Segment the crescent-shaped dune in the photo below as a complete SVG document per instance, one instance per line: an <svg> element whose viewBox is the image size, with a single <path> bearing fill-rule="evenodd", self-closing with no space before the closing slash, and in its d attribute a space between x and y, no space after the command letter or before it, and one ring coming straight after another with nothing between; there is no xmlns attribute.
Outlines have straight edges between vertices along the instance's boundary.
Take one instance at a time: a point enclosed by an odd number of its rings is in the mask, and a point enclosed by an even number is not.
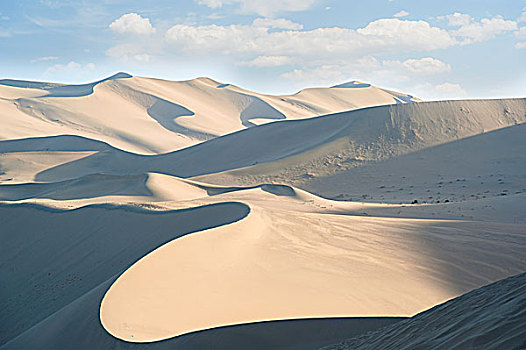
<svg viewBox="0 0 526 350"><path fill-rule="evenodd" d="M365 316L410 316L482 284L522 270L526 229L521 225L495 226L468 222L375 218L294 212L290 210L262 209L250 204L252 210L248 217L239 222L178 239L154 251L129 268L109 289L102 301L100 315L102 324L114 337L133 342L147 342L156 341L203 329L235 324L269 320L314 317ZM499 252L487 253L494 244L499 244ZM505 273L495 262L507 267Z"/></svg>

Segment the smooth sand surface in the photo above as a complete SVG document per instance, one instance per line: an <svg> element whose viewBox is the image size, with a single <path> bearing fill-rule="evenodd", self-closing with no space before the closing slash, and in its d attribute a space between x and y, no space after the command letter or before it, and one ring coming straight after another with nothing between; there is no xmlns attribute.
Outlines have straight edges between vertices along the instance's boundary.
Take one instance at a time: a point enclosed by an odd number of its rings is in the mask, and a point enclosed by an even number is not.
<svg viewBox="0 0 526 350"><path fill-rule="evenodd" d="M260 346L317 347L340 341L344 333L333 333L319 318L354 318L350 323L334 321L335 330L350 325L349 336L378 328L391 316L411 316L471 290L526 270L526 142L526 99L421 102L413 97L354 82L331 88L305 89L292 96L267 96L205 78L176 82L120 74L94 83L75 85L0 80L0 114L3 126L0 132L0 278L6 282L0 306L1 344L9 348L132 348L144 345L183 348L212 344L218 348L243 347L258 337ZM295 345L291 335L318 327L325 330ZM276 320L290 320L290 328L279 333L270 332Z"/></svg>

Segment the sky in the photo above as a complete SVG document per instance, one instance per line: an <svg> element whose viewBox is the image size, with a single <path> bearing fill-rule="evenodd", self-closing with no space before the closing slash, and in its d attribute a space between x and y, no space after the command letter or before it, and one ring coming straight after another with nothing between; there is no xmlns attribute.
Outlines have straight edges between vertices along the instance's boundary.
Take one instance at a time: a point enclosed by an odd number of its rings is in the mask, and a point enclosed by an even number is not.
<svg viewBox="0 0 526 350"><path fill-rule="evenodd" d="M438 1L400 0L180 0L139 1L133 0L0 0L0 78L76 83L97 81L122 70L133 75L175 80L183 80L206 76L224 83L231 83L256 92L276 94L290 94L307 87L327 87L354 80L410 94L428 100L474 98L526 97L526 0L442 0Z"/></svg>

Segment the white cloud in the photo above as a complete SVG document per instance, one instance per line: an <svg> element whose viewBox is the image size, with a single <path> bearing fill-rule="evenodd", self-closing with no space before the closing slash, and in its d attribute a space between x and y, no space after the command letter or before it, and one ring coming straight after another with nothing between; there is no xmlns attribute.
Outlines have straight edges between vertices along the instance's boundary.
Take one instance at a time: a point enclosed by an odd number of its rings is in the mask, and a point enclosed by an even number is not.
<svg viewBox="0 0 526 350"><path fill-rule="evenodd" d="M524 27L520 27L518 31L515 32L515 36L519 39L526 39L526 26L522 26Z"/></svg>
<svg viewBox="0 0 526 350"><path fill-rule="evenodd" d="M224 17L218 14L214 13L213 13L209 15L208 14L207 18L212 20L216 20L224 18Z"/></svg>
<svg viewBox="0 0 526 350"><path fill-rule="evenodd" d="M518 23L525 22L526 22L526 12L525 10L517 20Z"/></svg>
<svg viewBox="0 0 526 350"><path fill-rule="evenodd" d="M53 56L43 56L45 57L41 57L31 60L31 62L39 62L46 61L55 60L59 59L59 57Z"/></svg>
<svg viewBox="0 0 526 350"><path fill-rule="evenodd" d="M10 32L2 30L0 30L0 38L5 38L10 37L12 36Z"/></svg>
<svg viewBox="0 0 526 350"><path fill-rule="evenodd" d="M256 27L274 28L279 29L298 30L303 29L303 25L298 23L293 22L289 20L282 18L270 19L272 18L258 18L253 21L252 25Z"/></svg>
<svg viewBox="0 0 526 350"><path fill-rule="evenodd" d="M514 47L518 49L522 49L526 48L526 42L519 42L515 44Z"/></svg>
<svg viewBox="0 0 526 350"><path fill-rule="evenodd" d="M379 84L398 86L402 82L421 81L423 76L451 71L450 65L437 59L429 57L418 59L408 59L404 61L392 60L379 60L372 56L366 56L361 58L333 64L326 64L315 66L298 68L286 73L282 74L281 78L307 83L322 83L326 85L333 85L340 82L351 80L372 81Z"/></svg>
<svg viewBox="0 0 526 350"><path fill-rule="evenodd" d="M152 57L148 54L144 53L143 54L139 54L135 55L132 56L134 60L141 62L148 62L150 61Z"/></svg>
<svg viewBox="0 0 526 350"><path fill-rule="evenodd" d="M341 70L339 66L335 65L324 65L311 69L296 69L290 72L283 73L280 77L290 80L304 82L304 81L313 83L314 82L319 84L328 85L332 84L332 82L339 81L346 78L346 75Z"/></svg>
<svg viewBox="0 0 526 350"><path fill-rule="evenodd" d="M409 15L410 13L404 10L400 11L394 14L393 17L399 18L401 17L405 17Z"/></svg>
<svg viewBox="0 0 526 350"><path fill-rule="evenodd" d="M151 61L152 57L150 54L144 52L144 48L141 45L133 43L125 43L112 47L106 51L106 55L126 62L127 61L134 60L140 62L147 62Z"/></svg>
<svg viewBox="0 0 526 350"><path fill-rule="evenodd" d="M217 25L197 26L180 24L172 26L166 33L165 37L168 43L177 51L213 53L217 53L228 54L233 52L258 51L257 45L254 40L266 36L268 31L267 28L244 25L235 25L221 26Z"/></svg>
<svg viewBox="0 0 526 350"><path fill-rule="evenodd" d="M197 4L207 6L213 9L219 8L225 5L238 5L240 13L253 13L267 17L272 17L276 14L282 12L302 11L311 7L317 0L263 0L265 1L257 0L197 0Z"/></svg>
<svg viewBox="0 0 526 350"><path fill-rule="evenodd" d="M269 31L268 28L251 25L236 25L220 26L216 25L198 26L179 24L172 27L167 31L165 36L168 43L179 52L201 52L225 54L239 53L281 56L290 55L316 57L360 57L365 55L414 50L425 51L444 48L457 44L455 40L444 30L436 27L431 27L426 21L413 21L394 19L381 19L370 23L365 27L356 30L336 27L330 28L319 28L312 30L297 30Z"/></svg>
<svg viewBox="0 0 526 350"><path fill-rule="evenodd" d="M95 63L88 63L84 65L74 61L70 61L69 63L65 64L56 64L46 69L44 75L49 76L53 76L59 73L78 73L82 71L91 71L95 69Z"/></svg>
<svg viewBox="0 0 526 350"><path fill-rule="evenodd" d="M447 72L451 71L451 66L444 62L434 58L428 57L418 59L408 59L402 62L400 61L384 61L383 64L384 67L404 70L409 73L418 74L433 74L438 73Z"/></svg>
<svg viewBox="0 0 526 350"><path fill-rule="evenodd" d="M222 7L224 1L222 0L199 0L196 2L200 5L204 5L214 9L217 8Z"/></svg>
<svg viewBox="0 0 526 350"><path fill-rule="evenodd" d="M492 18L484 18L480 20L480 22L475 21L471 16L459 13L455 13L447 16L449 26L460 27L456 30L450 32L452 35L463 39L462 44L468 44L485 41L495 38L499 34L508 31L517 30L517 23L513 21L503 19L502 16L496 16Z"/></svg>
<svg viewBox="0 0 526 350"><path fill-rule="evenodd" d="M406 49L423 50L431 50L448 47L456 44L456 41L450 36L448 32L437 27L433 27L427 22L421 20L417 21L393 19L380 19L370 23L364 28L357 29L356 32L362 35L365 40L373 42L384 47L392 46Z"/></svg>
<svg viewBox="0 0 526 350"><path fill-rule="evenodd" d="M464 98L468 95L466 91L460 84L456 83L444 82L446 83L434 84L428 83L418 84L408 89L416 96L425 100L437 100L460 99Z"/></svg>
<svg viewBox="0 0 526 350"><path fill-rule="evenodd" d="M469 15L456 12L455 13L448 15L444 16L448 21L448 25L451 26L462 26L467 25L473 21L473 18Z"/></svg>
<svg viewBox="0 0 526 350"><path fill-rule="evenodd" d="M250 61L242 61L237 64L243 66L256 67L270 67L281 66L290 64L294 63L294 58L287 56L259 56L254 59Z"/></svg>
<svg viewBox="0 0 526 350"><path fill-rule="evenodd" d="M110 24L109 28L113 31L120 34L130 33L133 34L151 34L155 32L155 28L153 28L150 22L149 18L144 18L136 13L129 13L123 15Z"/></svg>
<svg viewBox="0 0 526 350"><path fill-rule="evenodd" d="M434 90L440 94L444 96L448 96L452 98L456 98L466 96L466 92L464 88L459 84L446 82L442 84L434 86Z"/></svg>

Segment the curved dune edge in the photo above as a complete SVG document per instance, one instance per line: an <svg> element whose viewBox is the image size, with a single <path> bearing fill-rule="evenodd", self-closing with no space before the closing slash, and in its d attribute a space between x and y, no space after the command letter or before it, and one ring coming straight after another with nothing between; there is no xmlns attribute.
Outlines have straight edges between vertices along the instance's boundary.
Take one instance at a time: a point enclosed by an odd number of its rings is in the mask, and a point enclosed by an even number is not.
<svg viewBox="0 0 526 350"><path fill-rule="evenodd" d="M489 227L486 223L344 216L267 210L251 204L250 214L242 220L228 225L192 234L167 243L141 259L124 272L107 291L100 305L100 321L106 331L120 340L139 343L160 341L196 331L230 325L273 320L331 317L410 316L490 281L505 277L507 273L497 268L481 270L495 241L507 242L504 250L489 259L498 259L511 271L520 271L524 268L520 250L508 239L524 232L521 226L509 226L503 235L498 227ZM466 245L450 239L452 231ZM478 237L486 235L483 243Z"/></svg>
<svg viewBox="0 0 526 350"><path fill-rule="evenodd" d="M60 209L33 203L0 204L0 218L3 243L0 247L0 255L5 263L0 266L0 276L11 283L2 286L2 294L7 296L3 301L0 317L0 345L52 314L109 278L115 278L132 264L149 252L178 237L234 222L248 215L250 208L242 203L231 201L224 202L196 205L182 209L157 211L135 206L112 204L95 204L73 209ZM93 311L98 317L101 294Z"/></svg>

